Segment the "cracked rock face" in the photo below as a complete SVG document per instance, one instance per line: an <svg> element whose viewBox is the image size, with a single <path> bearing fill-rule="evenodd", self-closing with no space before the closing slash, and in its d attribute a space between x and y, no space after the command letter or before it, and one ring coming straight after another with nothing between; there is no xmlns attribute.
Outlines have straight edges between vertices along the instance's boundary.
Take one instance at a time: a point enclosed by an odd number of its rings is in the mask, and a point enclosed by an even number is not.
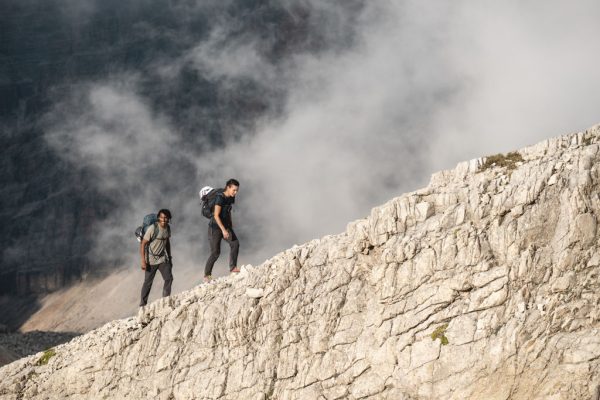
<svg viewBox="0 0 600 400"><path fill-rule="evenodd" d="M597 222L600 215L600 126L588 131L550 140L519 151L522 160L513 165L486 165L482 159L459 164L456 169L435 174L427 188L398 197L373 210L368 218L350 223L345 233L318 239L279 254L258 267L245 266L241 273L150 304L132 318L115 321L58 347L46 365L37 365L43 353L16 361L0 369L0 399L34 398L287 399L597 399L600 393L600 257Z"/></svg>

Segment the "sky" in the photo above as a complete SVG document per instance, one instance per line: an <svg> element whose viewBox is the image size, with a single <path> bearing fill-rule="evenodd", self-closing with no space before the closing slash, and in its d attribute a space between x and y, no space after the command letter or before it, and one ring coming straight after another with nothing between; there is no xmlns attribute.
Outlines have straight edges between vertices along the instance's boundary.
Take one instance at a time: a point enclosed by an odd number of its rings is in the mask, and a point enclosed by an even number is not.
<svg viewBox="0 0 600 400"><path fill-rule="evenodd" d="M219 146L209 143L199 123L197 135L184 137L178 134L178 119L165 113L144 95L141 71L120 71L100 79L75 84L68 93L61 92L46 119L46 142L72 164L92 168L98 177L93 184L103 193L114 196L118 205L98 234L98 249L117 248L124 232L134 230L148 210L168 207L173 213L173 251L176 266L197 272L199 281L207 254L206 221L201 217L198 192L204 185L221 186L231 176L241 182L233 218L241 242L240 263L256 265L279 251L311 239L344 231L348 222L367 216L371 208L401 194L426 186L432 172L452 168L460 161L517 149L551 137L583 130L600 122L600 73L596 38L600 37L600 3L589 1L418 1L325 2L313 0L284 1L294 19L299 6L311 10L306 27L319 32L316 52L309 47L277 59L263 49L278 38L269 34L237 33L235 24L221 15L201 40L181 38L189 46L177 57L157 58L150 68L168 85L170 78L190 69L218 86L235 89L241 80L260 87L269 107L259 112L251 124L219 121L226 128ZM218 273L225 273L227 252L224 246L220 261ZM127 266L138 263L136 250L124 261Z"/></svg>

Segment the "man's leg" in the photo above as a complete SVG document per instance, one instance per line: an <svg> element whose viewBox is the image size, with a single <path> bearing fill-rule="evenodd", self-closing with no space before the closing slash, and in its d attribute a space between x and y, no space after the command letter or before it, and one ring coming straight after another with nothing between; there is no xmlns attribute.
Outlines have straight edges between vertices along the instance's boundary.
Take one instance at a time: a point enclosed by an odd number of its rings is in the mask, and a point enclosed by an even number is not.
<svg viewBox="0 0 600 400"><path fill-rule="evenodd" d="M163 297L170 296L171 292L171 288L173 279L172 270L172 265L169 263L163 263L158 266L158 268L164 280L163 290L162 295Z"/></svg>
<svg viewBox="0 0 600 400"><path fill-rule="evenodd" d="M141 292L141 299L140 306L146 306L148 299L151 289L152 285L158 266L156 265L152 266L148 265L145 271L145 277Z"/></svg>
<svg viewBox="0 0 600 400"><path fill-rule="evenodd" d="M223 238L222 233L219 228L214 228L209 226L208 230L208 234L210 249L211 253L206 263L205 270L205 276L211 276L213 267L220 254L220 249L221 239Z"/></svg>
<svg viewBox="0 0 600 400"><path fill-rule="evenodd" d="M230 239L227 240L230 246L230 250L229 267L230 271L236 268L237 266L237 262L239 250L239 241L233 229L229 229L230 235Z"/></svg>

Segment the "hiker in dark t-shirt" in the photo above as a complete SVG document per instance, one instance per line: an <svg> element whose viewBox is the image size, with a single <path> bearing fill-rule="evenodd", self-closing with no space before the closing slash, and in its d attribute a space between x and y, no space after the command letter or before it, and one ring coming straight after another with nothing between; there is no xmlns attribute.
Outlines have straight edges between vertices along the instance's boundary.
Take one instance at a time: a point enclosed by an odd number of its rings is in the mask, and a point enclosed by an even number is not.
<svg viewBox="0 0 600 400"><path fill-rule="evenodd" d="M226 186L222 193L218 193L215 200L215 204L212 217L209 222L208 235L211 253L206 263L204 281L209 282L212 278L212 270L214 265L220 254L220 247L222 238L230 244L230 255L229 264L230 272L237 273L240 271L237 266L237 261L239 249L239 242L233 228L233 223L231 214L232 206L235 201L235 197L239 189L239 182L233 178L227 181Z"/></svg>
<svg viewBox="0 0 600 400"><path fill-rule="evenodd" d="M231 214L232 206L235 202L235 197L227 197L223 192L216 194L215 202L215 206L220 206L219 216L223 224L226 229L232 229ZM211 218L209 223L212 227L219 228L219 226L213 212L213 217Z"/></svg>

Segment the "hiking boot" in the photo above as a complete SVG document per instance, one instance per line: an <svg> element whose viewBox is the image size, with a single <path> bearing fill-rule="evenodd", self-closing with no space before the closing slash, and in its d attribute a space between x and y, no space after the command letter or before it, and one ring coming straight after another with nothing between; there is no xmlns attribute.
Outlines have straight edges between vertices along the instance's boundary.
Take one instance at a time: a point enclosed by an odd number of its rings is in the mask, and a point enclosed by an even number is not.
<svg viewBox="0 0 600 400"><path fill-rule="evenodd" d="M205 283L207 283L211 282L213 278L212 279L212 275L205 275L203 279Z"/></svg>
<svg viewBox="0 0 600 400"><path fill-rule="evenodd" d="M230 273L239 273L240 271L241 270L237 267L233 267L235 268L230 269Z"/></svg>

